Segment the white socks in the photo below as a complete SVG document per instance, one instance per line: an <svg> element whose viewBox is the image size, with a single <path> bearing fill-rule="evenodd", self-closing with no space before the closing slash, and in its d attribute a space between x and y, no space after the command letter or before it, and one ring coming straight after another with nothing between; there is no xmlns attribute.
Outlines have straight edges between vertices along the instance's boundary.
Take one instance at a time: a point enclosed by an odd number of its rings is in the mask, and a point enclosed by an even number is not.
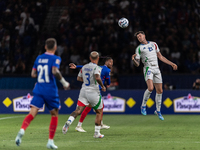
<svg viewBox="0 0 200 150"><path fill-rule="evenodd" d="M150 92L147 88L146 91L144 93L143 97L142 106L146 106L147 101L149 98L152 92Z"/></svg>
<svg viewBox="0 0 200 150"><path fill-rule="evenodd" d="M82 122L78 122L78 125L76 126L82 126Z"/></svg>
<svg viewBox="0 0 200 150"><path fill-rule="evenodd" d="M22 136L23 135L25 134L25 131L22 127L19 132Z"/></svg>
<svg viewBox="0 0 200 150"><path fill-rule="evenodd" d="M95 134L100 134L100 130L101 126L96 126L95 124Z"/></svg>
<svg viewBox="0 0 200 150"><path fill-rule="evenodd" d="M155 98L156 106L156 110L160 112L162 99L162 92L161 94L157 94L157 92ZM142 103L142 107L145 106L146 106L147 101L149 98L152 92L150 92L147 88L146 91L145 90Z"/></svg>
<svg viewBox="0 0 200 150"><path fill-rule="evenodd" d="M103 119L101 122L101 125L103 125Z"/></svg>
<svg viewBox="0 0 200 150"><path fill-rule="evenodd" d="M155 97L156 105L156 110L160 112L162 99L162 92L161 94L157 94L157 92Z"/></svg>
<svg viewBox="0 0 200 150"><path fill-rule="evenodd" d="M72 116L71 115L68 119L68 121L66 123L69 125L73 124L71 123L76 119Z"/></svg>

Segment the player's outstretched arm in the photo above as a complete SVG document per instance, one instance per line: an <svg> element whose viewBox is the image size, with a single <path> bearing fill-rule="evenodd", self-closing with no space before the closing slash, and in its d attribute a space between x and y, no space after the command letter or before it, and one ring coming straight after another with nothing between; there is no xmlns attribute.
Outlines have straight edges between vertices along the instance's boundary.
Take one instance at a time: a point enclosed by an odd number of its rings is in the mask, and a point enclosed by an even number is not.
<svg viewBox="0 0 200 150"><path fill-rule="evenodd" d="M105 86L103 84L99 74L95 74L95 78L98 83L102 88L102 92L103 90L105 93L106 89Z"/></svg>
<svg viewBox="0 0 200 150"><path fill-rule="evenodd" d="M70 69L76 69L76 65L74 63L70 63L69 65Z"/></svg>
<svg viewBox="0 0 200 150"><path fill-rule="evenodd" d="M132 60L135 66L138 67L139 67L140 63L140 60L139 59L135 59L135 56L138 54L133 54L132 56Z"/></svg>
<svg viewBox="0 0 200 150"><path fill-rule="evenodd" d="M165 63L172 66L173 70L177 70L178 68L178 66L174 63L170 61L166 58L159 52L158 51L157 56L159 59L160 60Z"/></svg>
<svg viewBox="0 0 200 150"><path fill-rule="evenodd" d="M32 69L31 73L31 77L34 78L38 77L37 76L37 72L36 69Z"/></svg>
<svg viewBox="0 0 200 150"><path fill-rule="evenodd" d="M74 63L70 63L69 65L70 69L74 69L81 68L84 66L82 65L75 65Z"/></svg>
<svg viewBox="0 0 200 150"><path fill-rule="evenodd" d="M58 68L54 66L52 68L52 73L56 78L57 79L60 81L63 86L63 87L65 90L69 88L70 85L69 82L66 81L61 74Z"/></svg>

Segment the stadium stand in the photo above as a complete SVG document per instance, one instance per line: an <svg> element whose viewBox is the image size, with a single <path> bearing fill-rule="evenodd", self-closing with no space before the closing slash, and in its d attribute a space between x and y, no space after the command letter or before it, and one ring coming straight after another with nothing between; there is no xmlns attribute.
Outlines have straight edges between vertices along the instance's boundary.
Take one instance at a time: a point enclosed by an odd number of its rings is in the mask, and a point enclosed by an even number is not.
<svg viewBox="0 0 200 150"><path fill-rule="evenodd" d="M53 37L57 39L58 43L58 48L57 55L61 56L62 60L61 69L62 74L67 76L76 75L77 70L70 70L67 65L71 62L78 64L84 64L88 62L88 55L91 51L95 50L100 52L101 56L111 56L114 60L114 65L112 72L115 78L116 85L118 86L118 81L119 76L138 74L142 75L142 64L138 69L133 65L130 57L134 52L136 47L139 43L133 35L137 30L142 30L146 33L147 39L157 42L163 55L170 60L176 63L179 67L178 71L174 72L171 67L160 62L160 68L163 75L188 74L199 75L200 61L200 4L199 0L190 1L184 0L183 1L171 0L166 1L162 0L141 1L139 0L59 0L39 0L35 1L17 0L0 0L0 74L7 75L14 74L19 76L24 75L30 75L30 71L32 67L33 62L37 55L44 52L44 41L49 37ZM129 27L125 29L120 28L117 23L121 17L126 17L130 23ZM100 64L104 63L102 58Z"/></svg>

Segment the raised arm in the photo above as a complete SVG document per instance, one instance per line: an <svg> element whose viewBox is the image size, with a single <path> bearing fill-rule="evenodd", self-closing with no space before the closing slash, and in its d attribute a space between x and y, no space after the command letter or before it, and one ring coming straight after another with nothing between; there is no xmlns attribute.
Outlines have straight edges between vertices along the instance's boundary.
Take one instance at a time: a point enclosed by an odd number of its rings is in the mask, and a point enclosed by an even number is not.
<svg viewBox="0 0 200 150"><path fill-rule="evenodd" d="M135 66L138 67L139 67L140 63L140 59L135 59L135 56L138 54L133 54L132 56L132 60Z"/></svg>
<svg viewBox="0 0 200 150"><path fill-rule="evenodd" d="M157 56L159 59L160 60L165 63L172 66L173 70L177 70L178 68L178 66L174 63L170 61L166 58L159 52L157 52Z"/></svg>
<svg viewBox="0 0 200 150"><path fill-rule="evenodd" d="M63 86L64 89L68 89L70 84L64 79L59 70L57 67L53 66L52 69L52 73L56 78L57 79L60 81Z"/></svg>

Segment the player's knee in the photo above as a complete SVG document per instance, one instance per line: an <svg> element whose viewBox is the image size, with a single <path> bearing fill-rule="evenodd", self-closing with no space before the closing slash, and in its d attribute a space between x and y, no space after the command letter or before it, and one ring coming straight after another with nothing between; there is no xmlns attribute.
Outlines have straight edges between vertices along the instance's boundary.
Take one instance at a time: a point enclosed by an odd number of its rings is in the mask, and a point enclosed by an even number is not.
<svg viewBox="0 0 200 150"><path fill-rule="evenodd" d="M156 89L156 93L158 94L162 94L163 93L163 89Z"/></svg>
<svg viewBox="0 0 200 150"><path fill-rule="evenodd" d="M153 87L148 87L148 89L151 93L153 91L154 87L152 86Z"/></svg>
<svg viewBox="0 0 200 150"><path fill-rule="evenodd" d="M158 94L162 94L163 92L163 90L161 89L157 91Z"/></svg>
<svg viewBox="0 0 200 150"><path fill-rule="evenodd" d="M96 109L95 111L97 115L101 113L101 109Z"/></svg>

